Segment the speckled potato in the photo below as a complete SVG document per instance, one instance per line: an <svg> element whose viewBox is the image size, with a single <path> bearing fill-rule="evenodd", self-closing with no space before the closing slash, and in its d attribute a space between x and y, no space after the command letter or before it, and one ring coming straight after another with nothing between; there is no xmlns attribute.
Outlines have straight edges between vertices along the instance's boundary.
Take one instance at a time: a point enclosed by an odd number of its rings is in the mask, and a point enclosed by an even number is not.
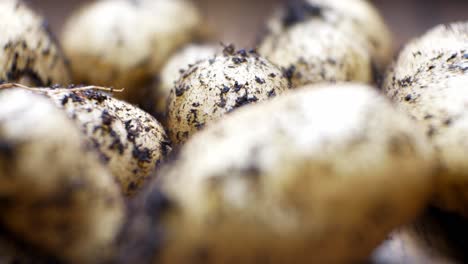
<svg viewBox="0 0 468 264"><path fill-rule="evenodd" d="M313 21L320 21L345 34L349 39L346 41L356 42L369 53L375 67L379 70L384 70L386 65L389 63L392 57L392 37L390 31L382 17L373 5L369 1L361 0L301 0L299 1L292 1L283 8L278 10L269 20L267 24L267 35L274 35L281 34L292 28L299 26L308 24ZM313 32L322 25L316 23L311 23L306 29Z"/></svg>
<svg viewBox="0 0 468 264"><path fill-rule="evenodd" d="M468 85L468 23L458 23L450 25L437 27L418 39L407 45L389 71L384 83L384 92L423 126L425 127L427 135L436 148L441 164L438 186L438 193L435 198L436 204L444 209L458 212L468 216L468 166L466 154L468 150L468 108L468 91L465 89Z"/></svg>
<svg viewBox="0 0 468 264"><path fill-rule="evenodd" d="M66 89L44 89L36 90L48 96L61 108L65 109L69 117L71 117L97 149L102 159L106 163L121 186L124 193L128 195L134 194L153 174L156 165L160 164L171 149L169 140L163 128L156 119L138 108L122 101L113 98L103 93L91 90L77 91Z"/></svg>
<svg viewBox="0 0 468 264"><path fill-rule="evenodd" d="M218 46L213 44L190 44L182 49L172 56L162 70L156 88L156 99L157 97L156 109L158 113L165 113L167 106L167 102L170 92L175 85L176 82L180 77L184 71L192 65L205 59L208 59L214 56L222 50Z"/></svg>
<svg viewBox="0 0 468 264"><path fill-rule="evenodd" d="M312 20L295 26L279 34L273 34L266 38L260 46L259 53L263 55L277 65L287 70L288 75L291 79L294 87L298 87L303 85L324 82L337 82L352 81L365 83L369 83L373 80L371 59L368 52L357 43L353 41L345 34L339 31L332 25L323 21Z"/></svg>
<svg viewBox="0 0 468 264"><path fill-rule="evenodd" d="M21 1L17 0L0 1L0 29L2 33L0 36L0 46L2 50L0 53L0 82L15 82L30 85L48 86L56 83L67 84L69 80L68 66L61 51L43 18L36 14Z"/></svg>
<svg viewBox="0 0 468 264"><path fill-rule="evenodd" d="M167 120L169 134L172 141L177 144L184 143L192 134L237 108L249 104L263 101L281 94L288 90L290 86L288 79L284 77L281 70L253 51L247 52L245 50L235 51L233 46L227 46L222 54L199 62L186 70L171 91L168 102L168 116Z"/></svg>
<svg viewBox="0 0 468 264"><path fill-rule="evenodd" d="M161 216L166 243L159 249L155 263L229 263L234 260L238 263L354 263L367 257L392 229L413 219L426 203L432 190L433 153L422 131L405 115L395 110L389 102L371 87L349 84L337 86L305 87L264 103L246 107L231 114L192 137L184 146L176 162L169 167L153 195L148 196L147 205L165 205L157 192L163 190L172 202L173 211Z"/></svg>
<svg viewBox="0 0 468 264"><path fill-rule="evenodd" d="M107 168L99 162L98 158L83 138L79 130L67 116L48 99L24 90L15 89L0 92L0 192L1 200L0 207L2 211L0 218L3 226L20 239L44 250L71 263L91 263L98 262L112 252L112 244L120 229L123 216L123 204L118 187Z"/></svg>
<svg viewBox="0 0 468 264"><path fill-rule="evenodd" d="M120 96L132 102L137 102L146 96L146 91L140 88L147 80L157 73L171 54L180 46L193 39L201 27L201 16L193 4L188 0L102 0L87 5L72 15L65 27L62 40L65 52L70 58L75 83L87 83L95 85L113 86L117 88L126 88L126 92Z"/></svg>

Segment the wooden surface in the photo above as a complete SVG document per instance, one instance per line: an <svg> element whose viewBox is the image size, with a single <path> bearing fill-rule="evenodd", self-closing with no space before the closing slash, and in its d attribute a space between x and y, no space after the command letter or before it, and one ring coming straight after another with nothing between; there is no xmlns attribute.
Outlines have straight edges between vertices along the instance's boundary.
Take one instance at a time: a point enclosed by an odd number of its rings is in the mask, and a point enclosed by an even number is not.
<svg viewBox="0 0 468 264"><path fill-rule="evenodd" d="M374 0L374 2L381 11L393 31L395 38L395 50L409 39L419 35L436 24L468 19L468 0ZM209 24L217 34L220 41L231 43L247 48L252 46L265 19L281 0L194 0L202 11ZM378 264L446 264L458 263L456 261L444 256L437 251L430 249L420 243L407 230L403 229L394 233L389 240L378 249L369 263ZM51 23L54 31L58 34L65 19L74 9L85 2L91 2L88 0L30 0L34 7L45 15Z"/></svg>

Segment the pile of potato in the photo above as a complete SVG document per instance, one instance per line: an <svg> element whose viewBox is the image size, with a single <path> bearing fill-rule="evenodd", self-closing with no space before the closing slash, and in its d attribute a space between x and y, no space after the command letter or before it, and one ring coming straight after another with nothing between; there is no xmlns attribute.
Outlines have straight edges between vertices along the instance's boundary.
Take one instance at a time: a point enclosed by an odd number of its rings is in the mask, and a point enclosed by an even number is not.
<svg viewBox="0 0 468 264"><path fill-rule="evenodd" d="M407 45L393 63L391 34L377 10L366 0L310 0L294 1L278 9L265 24L267 29L256 49L238 49L232 44L212 44L206 34L205 25L199 10L189 0L96 0L71 15L58 44L43 19L20 0L0 1L0 41L3 45L0 55L4 62L0 70L0 215L0 263L360 263L369 259L372 253L394 230L415 222L424 223L423 211L430 206L463 222L468 215L468 137L468 93L462 89L468 84L468 23L461 22L437 27ZM382 87L377 87L377 76L384 76Z"/></svg>

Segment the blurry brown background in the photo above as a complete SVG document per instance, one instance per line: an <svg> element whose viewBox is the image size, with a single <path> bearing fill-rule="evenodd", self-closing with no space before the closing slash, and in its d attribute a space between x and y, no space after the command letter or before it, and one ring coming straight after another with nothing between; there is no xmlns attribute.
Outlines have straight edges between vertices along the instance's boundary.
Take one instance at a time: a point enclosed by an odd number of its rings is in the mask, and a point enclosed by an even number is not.
<svg viewBox="0 0 468 264"><path fill-rule="evenodd" d="M420 34L429 28L437 24L461 20L468 20L468 0L374 0L375 4L380 9L394 33L396 41L395 46L397 48L410 38ZM194 0L198 5L213 28L218 34L220 40L246 47L253 45L256 36L265 18L277 4L288 0ZM60 26L73 9L92 0L28 0L34 7L47 16L56 33L60 33Z"/></svg>

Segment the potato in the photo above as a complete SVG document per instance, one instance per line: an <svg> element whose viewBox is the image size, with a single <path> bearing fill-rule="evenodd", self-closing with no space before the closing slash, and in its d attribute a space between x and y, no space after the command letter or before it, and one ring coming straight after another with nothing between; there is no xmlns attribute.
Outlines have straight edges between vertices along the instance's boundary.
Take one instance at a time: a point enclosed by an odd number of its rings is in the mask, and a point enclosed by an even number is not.
<svg viewBox="0 0 468 264"><path fill-rule="evenodd" d="M124 206L118 187L107 168L99 162L98 157L83 138L80 131L69 118L50 101L42 96L20 89L0 91L0 183L1 211L0 222L18 238L70 263L91 263L100 262L112 253L112 246L123 222Z"/></svg>
<svg viewBox="0 0 468 264"><path fill-rule="evenodd" d="M201 16L193 4L187 0L102 0L90 4L73 14L66 24L62 39L65 51L71 60L73 76L76 83L86 83L96 85L113 86L117 88L126 88L126 92L119 96L136 104L145 94L144 89L139 89L146 81L158 72L173 51L183 44L192 40L201 26Z"/></svg>
<svg viewBox="0 0 468 264"><path fill-rule="evenodd" d="M468 77L465 73L468 69L468 23L458 23L450 25L437 27L406 46L389 72L384 82L384 92L424 127L428 137L435 147L441 164L438 180L438 192L435 198L435 203L443 209L468 215L468 168L466 154L468 150L468 142L466 135L468 131L468 111L466 107L468 103L468 93L465 88L468 84Z"/></svg>
<svg viewBox="0 0 468 264"><path fill-rule="evenodd" d="M392 57L392 35L388 27L379 12L369 1L357 0L348 1L334 0L304 0L289 3L285 8L278 10L269 20L267 26L268 31L272 33L279 33L298 24L313 20L321 20L334 26L339 31L346 33L356 41L360 42L364 47L371 52L372 57L378 65L384 66L389 63Z"/></svg>
<svg viewBox="0 0 468 264"><path fill-rule="evenodd" d="M312 20L292 27L286 31L275 35L271 35L264 40L259 49L259 53L263 55L277 65L287 70L287 72L292 81L294 87L300 87L301 85L318 83L323 82L334 82L353 81L367 83L372 82L372 67L369 53L343 33L339 31L333 26L323 21Z"/></svg>
<svg viewBox="0 0 468 264"><path fill-rule="evenodd" d="M34 90L52 98L56 105L66 111L69 117L73 119L99 152L101 157L110 169L120 185L124 194L131 195L141 188L148 178L154 175L153 171L157 165L161 163L171 149L169 140L163 128L155 118L134 106L111 97L98 91L76 89L76 91L64 88L44 89L39 88Z"/></svg>
<svg viewBox="0 0 468 264"><path fill-rule="evenodd" d="M267 33L259 47L259 52L264 56L279 66L288 70L295 87L303 85L324 82L334 82L351 81L367 83L372 82L375 74L383 69L391 58L392 48L391 35L383 20L373 6L365 1L357 0L349 1L329 0L305 0L291 3L285 8L277 11L268 22Z"/></svg>
<svg viewBox="0 0 468 264"><path fill-rule="evenodd" d="M240 109L195 135L182 148L180 154L158 183L155 192L150 194L145 208L169 208L159 193L162 189L172 203L171 210L159 216L163 227L166 244L159 249L155 263L354 263L367 257L392 229L413 219L426 203L432 190L433 153L421 129L402 113L396 111L386 99L371 88L363 85L345 84L335 86L305 87L268 102Z"/></svg>
<svg viewBox="0 0 468 264"><path fill-rule="evenodd" d="M1 18L0 25L1 30L0 45L3 49L0 53L0 60L2 63L0 66L0 82L16 82L28 85L48 86L57 83L67 84L69 80L69 72L68 65L60 49L50 31L47 24L43 18L36 14L21 1L14 0L0 1Z"/></svg>
<svg viewBox="0 0 468 264"><path fill-rule="evenodd" d="M167 108L167 101L171 90L184 71L192 65L202 60L211 58L221 50L217 46L212 44L190 44L185 47L172 56L162 70L160 74L159 81L155 89L157 96L156 111L159 113L165 113Z"/></svg>
<svg viewBox="0 0 468 264"><path fill-rule="evenodd" d="M198 62L184 72L170 93L168 104L168 116L167 120L169 135L174 144L184 143L190 136L207 125L218 120L227 113L247 104L263 101L287 91L290 86L288 79L284 77L282 71L265 59L261 57L254 51L248 52L244 50L237 51L231 44L224 49L223 54Z"/></svg>

